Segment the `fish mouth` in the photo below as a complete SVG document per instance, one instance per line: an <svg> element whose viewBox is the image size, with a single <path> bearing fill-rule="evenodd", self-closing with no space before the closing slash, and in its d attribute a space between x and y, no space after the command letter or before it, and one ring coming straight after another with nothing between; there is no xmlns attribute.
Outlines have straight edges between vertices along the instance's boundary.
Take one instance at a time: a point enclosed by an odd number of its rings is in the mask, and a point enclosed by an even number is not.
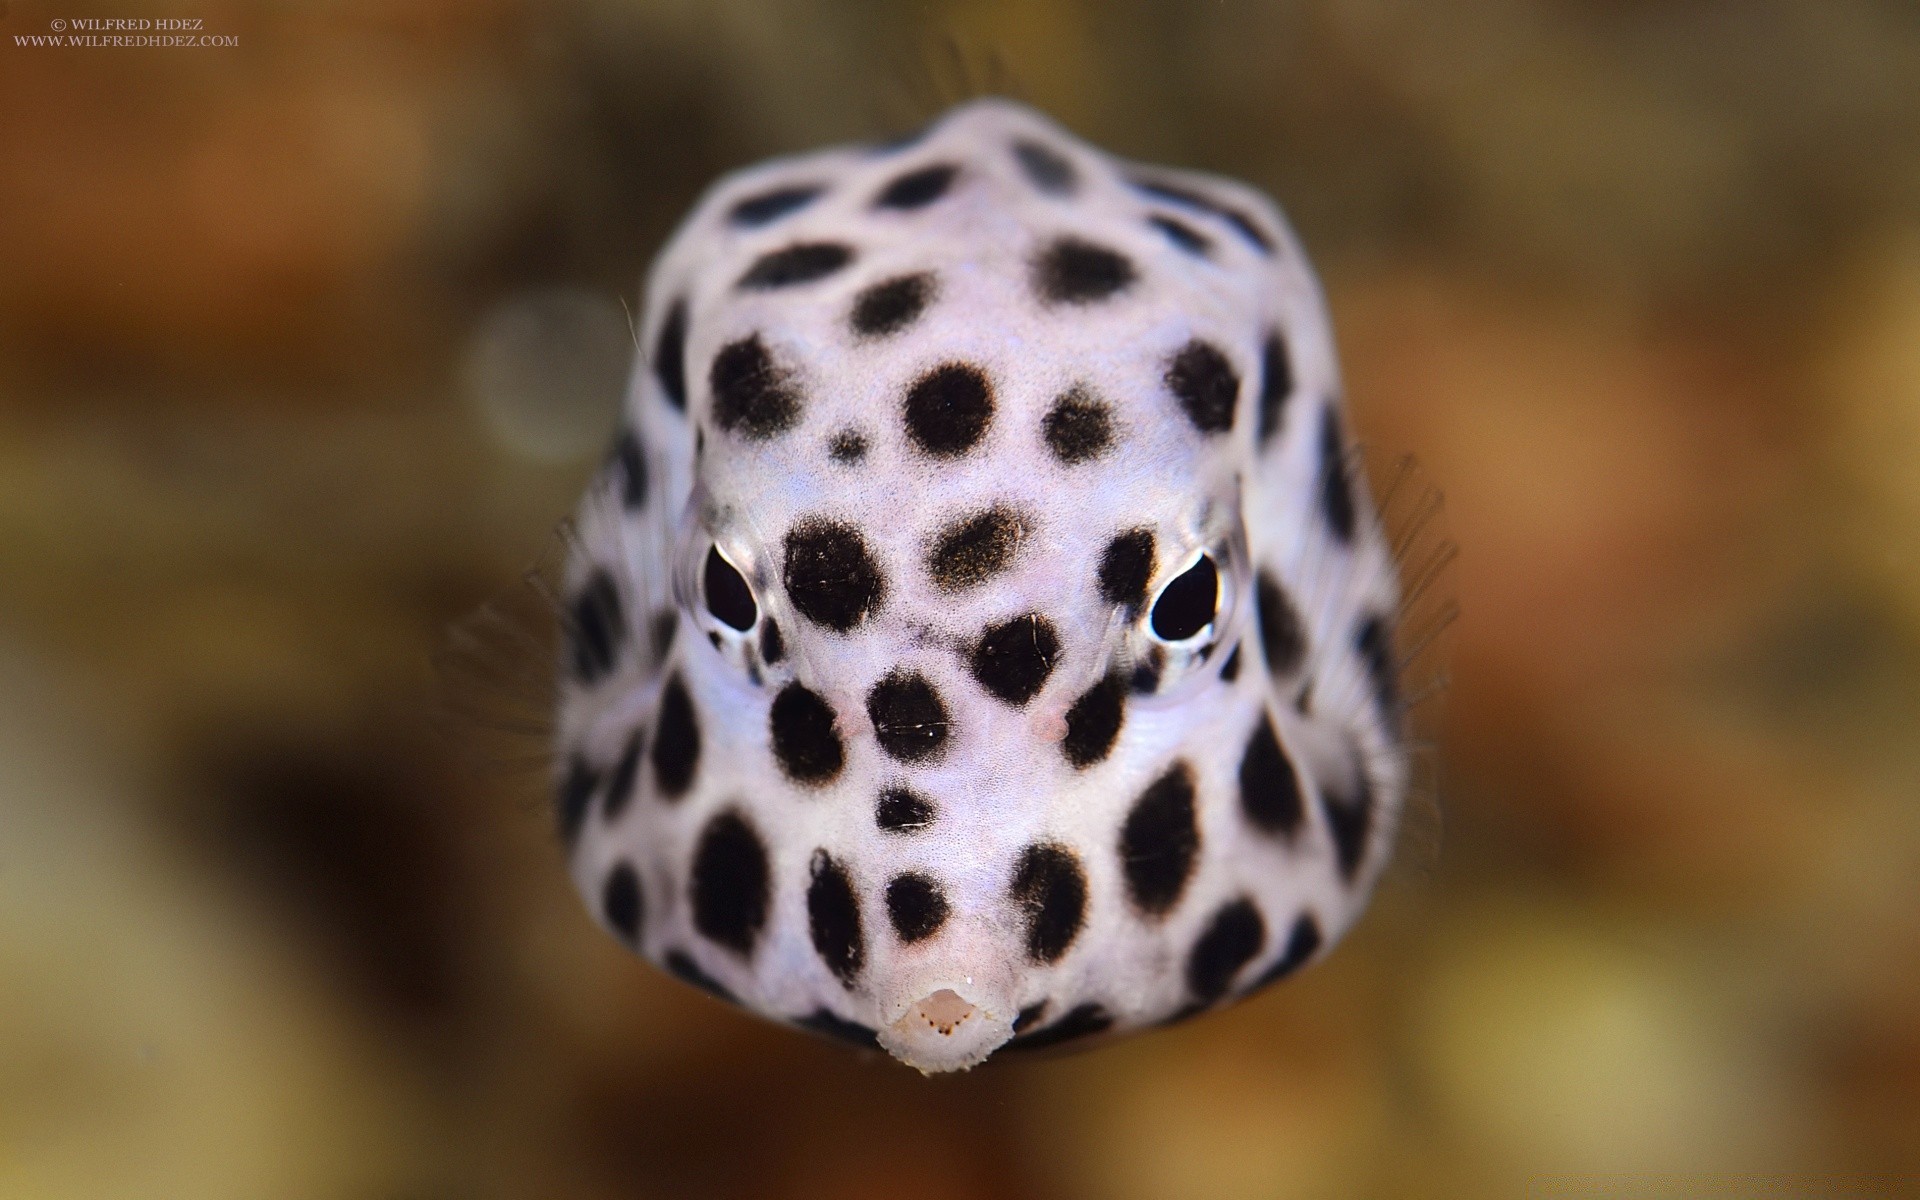
<svg viewBox="0 0 1920 1200"><path fill-rule="evenodd" d="M968 1069L982 1062L1012 1036L1012 1013L977 1003L954 986L935 988L909 1003L899 1017L878 1031L878 1039L883 1048L904 1064L928 1074Z"/></svg>

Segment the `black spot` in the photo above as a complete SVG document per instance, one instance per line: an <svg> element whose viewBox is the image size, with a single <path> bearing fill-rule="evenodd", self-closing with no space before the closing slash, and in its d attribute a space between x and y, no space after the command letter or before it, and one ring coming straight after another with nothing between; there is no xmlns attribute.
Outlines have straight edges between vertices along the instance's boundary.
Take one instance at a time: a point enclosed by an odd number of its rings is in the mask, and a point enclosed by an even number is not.
<svg viewBox="0 0 1920 1200"><path fill-rule="evenodd" d="M1069 160L1053 149L1040 143L1023 139L1013 143L1013 153L1021 169L1033 186L1044 192L1055 195L1069 195L1077 188L1078 180L1077 172Z"/></svg>
<svg viewBox="0 0 1920 1200"><path fill-rule="evenodd" d="M932 802L905 787L891 787L881 793L876 807L876 825L885 831L897 833L908 833L917 831L931 825L936 814Z"/></svg>
<svg viewBox="0 0 1920 1200"><path fill-rule="evenodd" d="M836 243L801 243L762 255L738 281L738 287L749 290L769 290L811 282L833 274L852 261L853 252L850 247Z"/></svg>
<svg viewBox="0 0 1920 1200"><path fill-rule="evenodd" d="M1130 687L1136 693L1149 695L1157 691L1165 665L1165 653L1161 647L1155 646L1150 648L1146 656L1135 664L1130 680Z"/></svg>
<svg viewBox="0 0 1920 1200"><path fill-rule="evenodd" d="M612 578L603 570L596 569L569 606L570 620L568 625L574 673L584 684L596 683L612 671L624 631L623 609L619 595Z"/></svg>
<svg viewBox="0 0 1920 1200"><path fill-rule="evenodd" d="M608 923L630 943L637 937L643 914L643 899L637 874L631 864L623 861L616 864L605 879L602 890L602 910Z"/></svg>
<svg viewBox="0 0 1920 1200"><path fill-rule="evenodd" d="M785 186L744 198L733 205L729 212L729 221L736 226L749 228L763 226L805 207L821 194L822 188L812 185Z"/></svg>
<svg viewBox="0 0 1920 1200"><path fill-rule="evenodd" d="M650 622L649 631L650 646L656 662L664 659L670 650L678 627L678 614L676 610L663 608L655 613Z"/></svg>
<svg viewBox="0 0 1920 1200"><path fill-rule="evenodd" d="M1240 380L1224 353L1212 343L1196 339L1183 346L1170 360L1164 376L1164 381L1196 428L1203 433L1222 433L1232 429Z"/></svg>
<svg viewBox="0 0 1920 1200"><path fill-rule="evenodd" d="M874 337L889 335L903 330L919 316L933 295L933 278L930 274L918 273L889 279L866 288L856 296L849 320L852 330L861 336Z"/></svg>
<svg viewBox="0 0 1920 1200"><path fill-rule="evenodd" d="M1269 670L1273 675L1290 675L1300 667L1305 651L1305 640L1297 610L1280 586L1268 572L1260 571L1256 579L1256 605L1262 646Z"/></svg>
<svg viewBox="0 0 1920 1200"><path fill-rule="evenodd" d="M967 364L953 363L940 366L914 383L907 394L904 410L907 433L922 451L942 458L963 454L980 441L995 411L991 387L983 370Z"/></svg>
<svg viewBox="0 0 1920 1200"><path fill-rule="evenodd" d="M927 568L935 584L943 590L953 592L973 586L1004 570L1011 562L1028 529L1026 522L1018 512L1006 507L996 507L953 522L939 533L927 558Z"/></svg>
<svg viewBox="0 0 1920 1200"><path fill-rule="evenodd" d="M1054 1023L1032 1033L1025 1034L1009 1042L1003 1049L1007 1051L1027 1051L1045 1048L1105 1032L1113 1026L1113 1018L1098 1004L1086 1003L1075 1007Z"/></svg>
<svg viewBox="0 0 1920 1200"><path fill-rule="evenodd" d="M702 970L694 960L683 951L673 950L666 955L663 964L670 973L684 982L729 1003L738 1003L737 999L728 988Z"/></svg>
<svg viewBox="0 0 1920 1200"><path fill-rule="evenodd" d="M1320 435L1320 486L1322 510L1329 525L1338 540L1349 544L1353 541L1356 525L1355 501L1345 465L1344 440L1338 415L1330 406L1323 411Z"/></svg>
<svg viewBox="0 0 1920 1200"><path fill-rule="evenodd" d="M1065 718L1067 729L1062 745L1064 754L1073 766L1083 769L1104 760L1111 752L1124 721L1126 684L1118 674L1109 674L1079 697L1068 710Z"/></svg>
<svg viewBox="0 0 1920 1200"><path fill-rule="evenodd" d="M751 954L766 918L770 892L770 868L767 853L759 835L742 815L731 811L718 814L706 824L695 853L689 887L695 928L710 940L746 956Z"/></svg>
<svg viewBox="0 0 1920 1200"><path fill-rule="evenodd" d="M934 202L948 190L958 171L956 166L949 164L936 164L911 171L897 177L882 190L873 202L873 207L906 210L918 209Z"/></svg>
<svg viewBox="0 0 1920 1200"><path fill-rule="evenodd" d="M1208 196L1181 186L1147 179L1134 179L1132 184L1147 195L1180 204L1218 217L1228 222L1241 236L1264 254L1271 255L1275 248L1273 239L1247 215L1238 209Z"/></svg>
<svg viewBox="0 0 1920 1200"><path fill-rule="evenodd" d="M1101 594L1109 603L1127 606L1130 611L1137 611L1145 602L1149 583L1156 568L1157 559L1155 537L1150 529L1139 528L1124 532L1112 539L1103 552L1099 573Z"/></svg>
<svg viewBox="0 0 1920 1200"><path fill-rule="evenodd" d="M1039 1020L1045 1013L1049 1004L1045 999L1020 1010L1012 1024L1013 1031L1017 1034L1025 1030Z"/></svg>
<svg viewBox="0 0 1920 1200"><path fill-rule="evenodd" d="M818 1034L856 1046L878 1050L879 1044L876 1031L866 1026L840 1017L826 1009L822 1008L807 1016L795 1019L794 1024Z"/></svg>
<svg viewBox="0 0 1920 1200"><path fill-rule="evenodd" d="M854 430L843 430L832 435L828 444L828 455L836 462L843 464L852 464L861 461L867 453L868 443L865 436Z"/></svg>
<svg viewBox="0 0 1920 1200"><path fill-rule="evenodd" d="M923 762L938 756L949 736L949 721L947 709L937 692L924 676L917 673L896 671L884 678L870 690L867 700L867 709L879 746L890 756L903 762Z"/></svg>
<svg viewBox="0 0 1920 1200"><path fill-rule="evenodd" d="M1299 969L1320 949L1323 941L1321 930L1311 914L1302 914L1293 925L1283 952L1254 982L1249 990L1258 989L1279 981Z"/></svg>
<svg viewBox="0 0 1920 1200"><path fill-rule="evenodd" d="M1212 1003L1228 992L1237 973L1261 951L1267 928L1261 914L1249 899L1242 897L1226 904L1217 912L1190 952L1186 968L1187 989L1199 1002Z"/></svg>
<svg viewBox="0 0 1920 1200"><path fill-rule="evenodd" d="M571 849L583 824L591 799L601 780L600 773L592 768L583 757L575 756L570 760L567 771L556 790L555 815L557 829L564 846Z"/></svg>
<svg viewBox="0 0 1920 1200"><path fill-rule="evenodd" d="M603 818L610 822L620 817L629 803L633 792L644 742L644 730L636 728L629 738L612 774L603 803Z"/></svg>
<svg viewBox="0 0 1920 1200"><path fill-rule="evenodd" d="M1260 444L1265 445L1280 429L1285 406L1295 386L1287 344L1280 332L1276 330L1270 333L1263 350L1262 379L1259 401L1258 436Z"/></svg>
<svg viewBox="0 0 1920 1200"><path fill-rule="evenodd" d="M1195 868L1200 841L1195 809L1195 792L1191 769L1183 762L1177 762L1143 792L1133 806L1122 827L1119 850L1128 892L1134 904L1151 917L1166 914L1178 902Z"/></svg>
<svg viewBox="0 0 1920 1200"><path fill-rule="evenodd" d="M654 738L652 757L658 789L666 799L675 800L683 796L691 785L700 757L700 733L691 699L678 673L669 677L663 690L657 729Z"/></svg>
<svg viewBox="0 0 1920 1200"><path fill-rule="evenodd" d="M793 781L812 786L822 785L836 778L844 765L844 748L835 728L835 713L823 698L799 683L788 683L778 694L770 708L771 741L776 758L783 772Z"/></svg>
<svg viewBox="0 0 1920 1200"><path fill-rule="evenodd" d="M625 430L617 442L616 455L620 467L622 480L621 493L623 506L630 512L642 511L646 503L649 479L646 460L638 435L631 430Z"/></svg>
<svg viewBox="0 0 1920 1200"><path fill-rule="evenodd" d="M1136 278L1134 267L1126 257L1109 248L1068 236L1051 241L1032 261L1032 285L1042 300L1049 304L1086 304L1103 300L1129 287Z"/></svg>
<svg viewBox="0 0 1920 1200"><path fill-rule="evenodd" d="M685 367L685 345L688 323L687 307L685 298L674 300L666 315L656 338L652 367L668 403L677 410L684 411L686 406Z"/></svg>
<svg viewBox="0 0 1920 1200"><path fill-rule="evenodd" d="M1266 833L1293 837L1304 819L1303 803L1296 770L1281 748L1270 714L1263 713L1261 723L1254 731L1245 748L1238 776L1242 810L1249 822Z"/></svg>
<svg viewBox="0 0 1920 1200"><path fill-rule="evenodd" d="M707 608L712 615L733 629L744 632L752 628L758 617L757 606L750 587L734 566L722 555L717 545L710 548L704 564L703 581Z"/></svg>
<svg viewBox="0 0 1920 1200"><path fill-rule="evenodd" d="M865 949L858 900L846 869L824 850L816 850L811 860L811 881L806 895L812 944L831 972L847 987L852 987L864 964Z"/></svg>
<svg viewBox="0 0 1920 1200"><path fill-rule="evenodd" d="M786 372L777 367L758 334L725 345L713 359L709 374L714 419L724 431L738 432L752 440L768 439L792 427L798 421L801 398Z"/></svg>
<svg viewBox="0 0 1920 1200"><path fill-rule="evenodd" d="M1156 636L1167 641L1183 641L1198 634L1212 623L1218 609L1219 587L1218 571L1210 555L1202 554L1192 567L1167 583L1156 600L1151 613L1151 629Z"/></svg>
<svg viewBox="0 0 1920 1200"><path fill-rule="evenodd" d="M1400 714L1397 675L1392 659L1391 633L1384 619L1375 614L1364 619L1355 633L1354 644L1367 668L1381 720L1389 733L1397 738Z"/></svg>
<svg viewBox="0 0 1920 1200"><path fill-rule="evenodd" d="M1353 765L1354 779L1351 790L1322 786L1320 804L1335 844L1337 860L1343 877L1350 883L1354 880L1363 857L1371 829L1373 798L1371 783L1364 764L1355 753Z"/></svg>
<svg viewBox="0 0 1920 1200"><path fill-rule="evenodd" d="M1220 673L1220 678L1224 681L1230 683L1237 680L1240 667L1240 644L1236 643L1223 664Z"/></svg>
<svg viewBox="0 0 1920 1200"><path fill-rule="evenodd" d="M851 525L811 517L796 524L786 537L783 577L788 596L794 607L813 622L836 632L848 632L881 606L885 593L884 580L859 531Z"/></svg>
<svg viewBox="0 0 1920 1200"><path fill-rule="evenodd" d="M1049 964L1058 960L1068 949L1083 924L1087 897L1086 877L1077 856L1063 845L1042 843L1029 846L1017 860L1009 894L1022 909L1026 928L1028 956L1036 963Z"/></svg>
<svg viewBox="0 0 1920 1200"><path fill-rule="evenodd" d="M949 915L949 905L938 882L925 874L910 872L895 876L887 886L885 895L890 920L902 941L911 944L925 939L936 934Z"/></svg>
<svg viewBox="0 0 1920 1200"><path fill-rule="evenodd" d="M1030 613L1005 621L986 630L972 652L970 663L973 676L989 693L1012 705L1023 706L1043 687L1059 656L1058 637L1051 623L1041 616Z"/></svg>
<svg viewBox="0 0 1920 1200"><path fill-rule="evenodd" d="M1112 438L1112 418L1107 405L1093 398L1085 389L1076 387L1061 395L1042 419L1043 435L1051 452L1058 461L1071 465L1097 458L1110 446Z"/></svg>
<svg viewBox="0 0 1920 1200"><path fill-rule="evenodd" d="M762 624L760 640L760 651L763 662L769 665L776 664L783 660L785 652L784 642L777 623L768 618Z"/></svg>
<svg viewBox="0 0 1920 1200"><path fill-rule="evenodd" d="M1189 254L1204 258L1210 254L1211 240L1189 226L1171 217L1155 214L1148 218L1149 222L1164 235L1176 247Z"/></svg>

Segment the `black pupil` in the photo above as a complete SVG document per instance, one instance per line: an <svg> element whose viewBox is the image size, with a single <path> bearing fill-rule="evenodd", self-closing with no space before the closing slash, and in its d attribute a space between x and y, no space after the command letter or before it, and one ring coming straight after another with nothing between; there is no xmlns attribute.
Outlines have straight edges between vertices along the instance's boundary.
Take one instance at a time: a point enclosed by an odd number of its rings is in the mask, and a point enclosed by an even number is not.
<svg viewBox="0 0 1920 1200"><path fill-rule="evenodd" d="M757 606L747 582L716 548L712 546L706 559L704 571L704 585L708 610L718 619L736 630L744 631L752 628L757 619Z"/></svg>
<svg viewBox="0 0 1920 1200"><path fill-rule="evenodd" d="M1192 567L1164 587L1151 612L1151 624L1154 634L1165 641L1181 641L1192 637L1213 621L1218 595L1218 573L1211 556L1203 555Z"/></svg>

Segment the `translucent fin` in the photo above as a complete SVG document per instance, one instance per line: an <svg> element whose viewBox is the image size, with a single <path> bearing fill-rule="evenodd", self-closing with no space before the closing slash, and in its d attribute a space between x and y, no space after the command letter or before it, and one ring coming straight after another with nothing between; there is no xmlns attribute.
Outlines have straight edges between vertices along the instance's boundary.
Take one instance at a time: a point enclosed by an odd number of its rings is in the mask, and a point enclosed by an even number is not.
<svg viewBox="0 0 1920 1200"><path fill-rule="evenodd" d="M562 600L562 573L572 542L571 524L562 524L537 562L515 583L448 627L430 658L436 675L436 723L465 763L482 775L544 782L553 767L553 743L561 637L571 619Z"/></svg>
<svg viewBox="0 0 1920 1200"><path fill-rule="evenodd" d="M1377 518L1395 581L1391 591L1396 596L1383 649L1393 694L1393 721L1408 762L1408 781L1392 861L1400 866L1388 874L1430 873L1438 852L1440 829L1438 738L1443 697L1448 683L1449 632L1459 612L1451 580L1457 548L1448 535L1442 494L1411 455L1379 464L1359 446L1349 444L1342 460L1361 529ZM1302 678L1334 681L1321 695L1303 694L1296 700L1313 712L1334 715L1355 713L1376 703L1372 680L1356 672L1321 671L1330 657L1354 652L1350 630L1340 622L1341 610L1356 590L1381 591L1380 561L1367 553L1364 535L1351 551L1331 537L1318 516L1304 525L1296 552L1302 589L1319 607L1300 613L1311 643ZM1369 773L1377 780L1390 772L1386 762L1369 761Z"/></svg>
<svg viewBox="0 0 1920 1200"><path fill-rule="evenodd" d="M1442 830L1440 739L1445 695L1449 686L1453 632L1459 613L1453 571L1459 548L1449 535L1442 493L1413 457L1407 454L1378 475L1379 514L1401 587L1391 643L1391 665L1396 678L1400 726L1410 769L1396 860L1422 877L1430 875L1438 858Z"/></svg>

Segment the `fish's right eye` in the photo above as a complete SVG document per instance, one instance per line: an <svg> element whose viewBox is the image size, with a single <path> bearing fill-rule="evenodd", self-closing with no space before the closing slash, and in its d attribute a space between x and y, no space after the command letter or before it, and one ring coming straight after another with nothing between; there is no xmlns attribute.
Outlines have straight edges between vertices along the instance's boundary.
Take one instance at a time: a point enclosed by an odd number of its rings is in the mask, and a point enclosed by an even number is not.
<svg viewBox="0 0 1920 1200"><path fill-rule="evenodd" d="M758 609L750 584L716 546L711 546L705 561L703 578L706 608L718 620L733 629L744 632L752 629L758 618Z"/></svg>

